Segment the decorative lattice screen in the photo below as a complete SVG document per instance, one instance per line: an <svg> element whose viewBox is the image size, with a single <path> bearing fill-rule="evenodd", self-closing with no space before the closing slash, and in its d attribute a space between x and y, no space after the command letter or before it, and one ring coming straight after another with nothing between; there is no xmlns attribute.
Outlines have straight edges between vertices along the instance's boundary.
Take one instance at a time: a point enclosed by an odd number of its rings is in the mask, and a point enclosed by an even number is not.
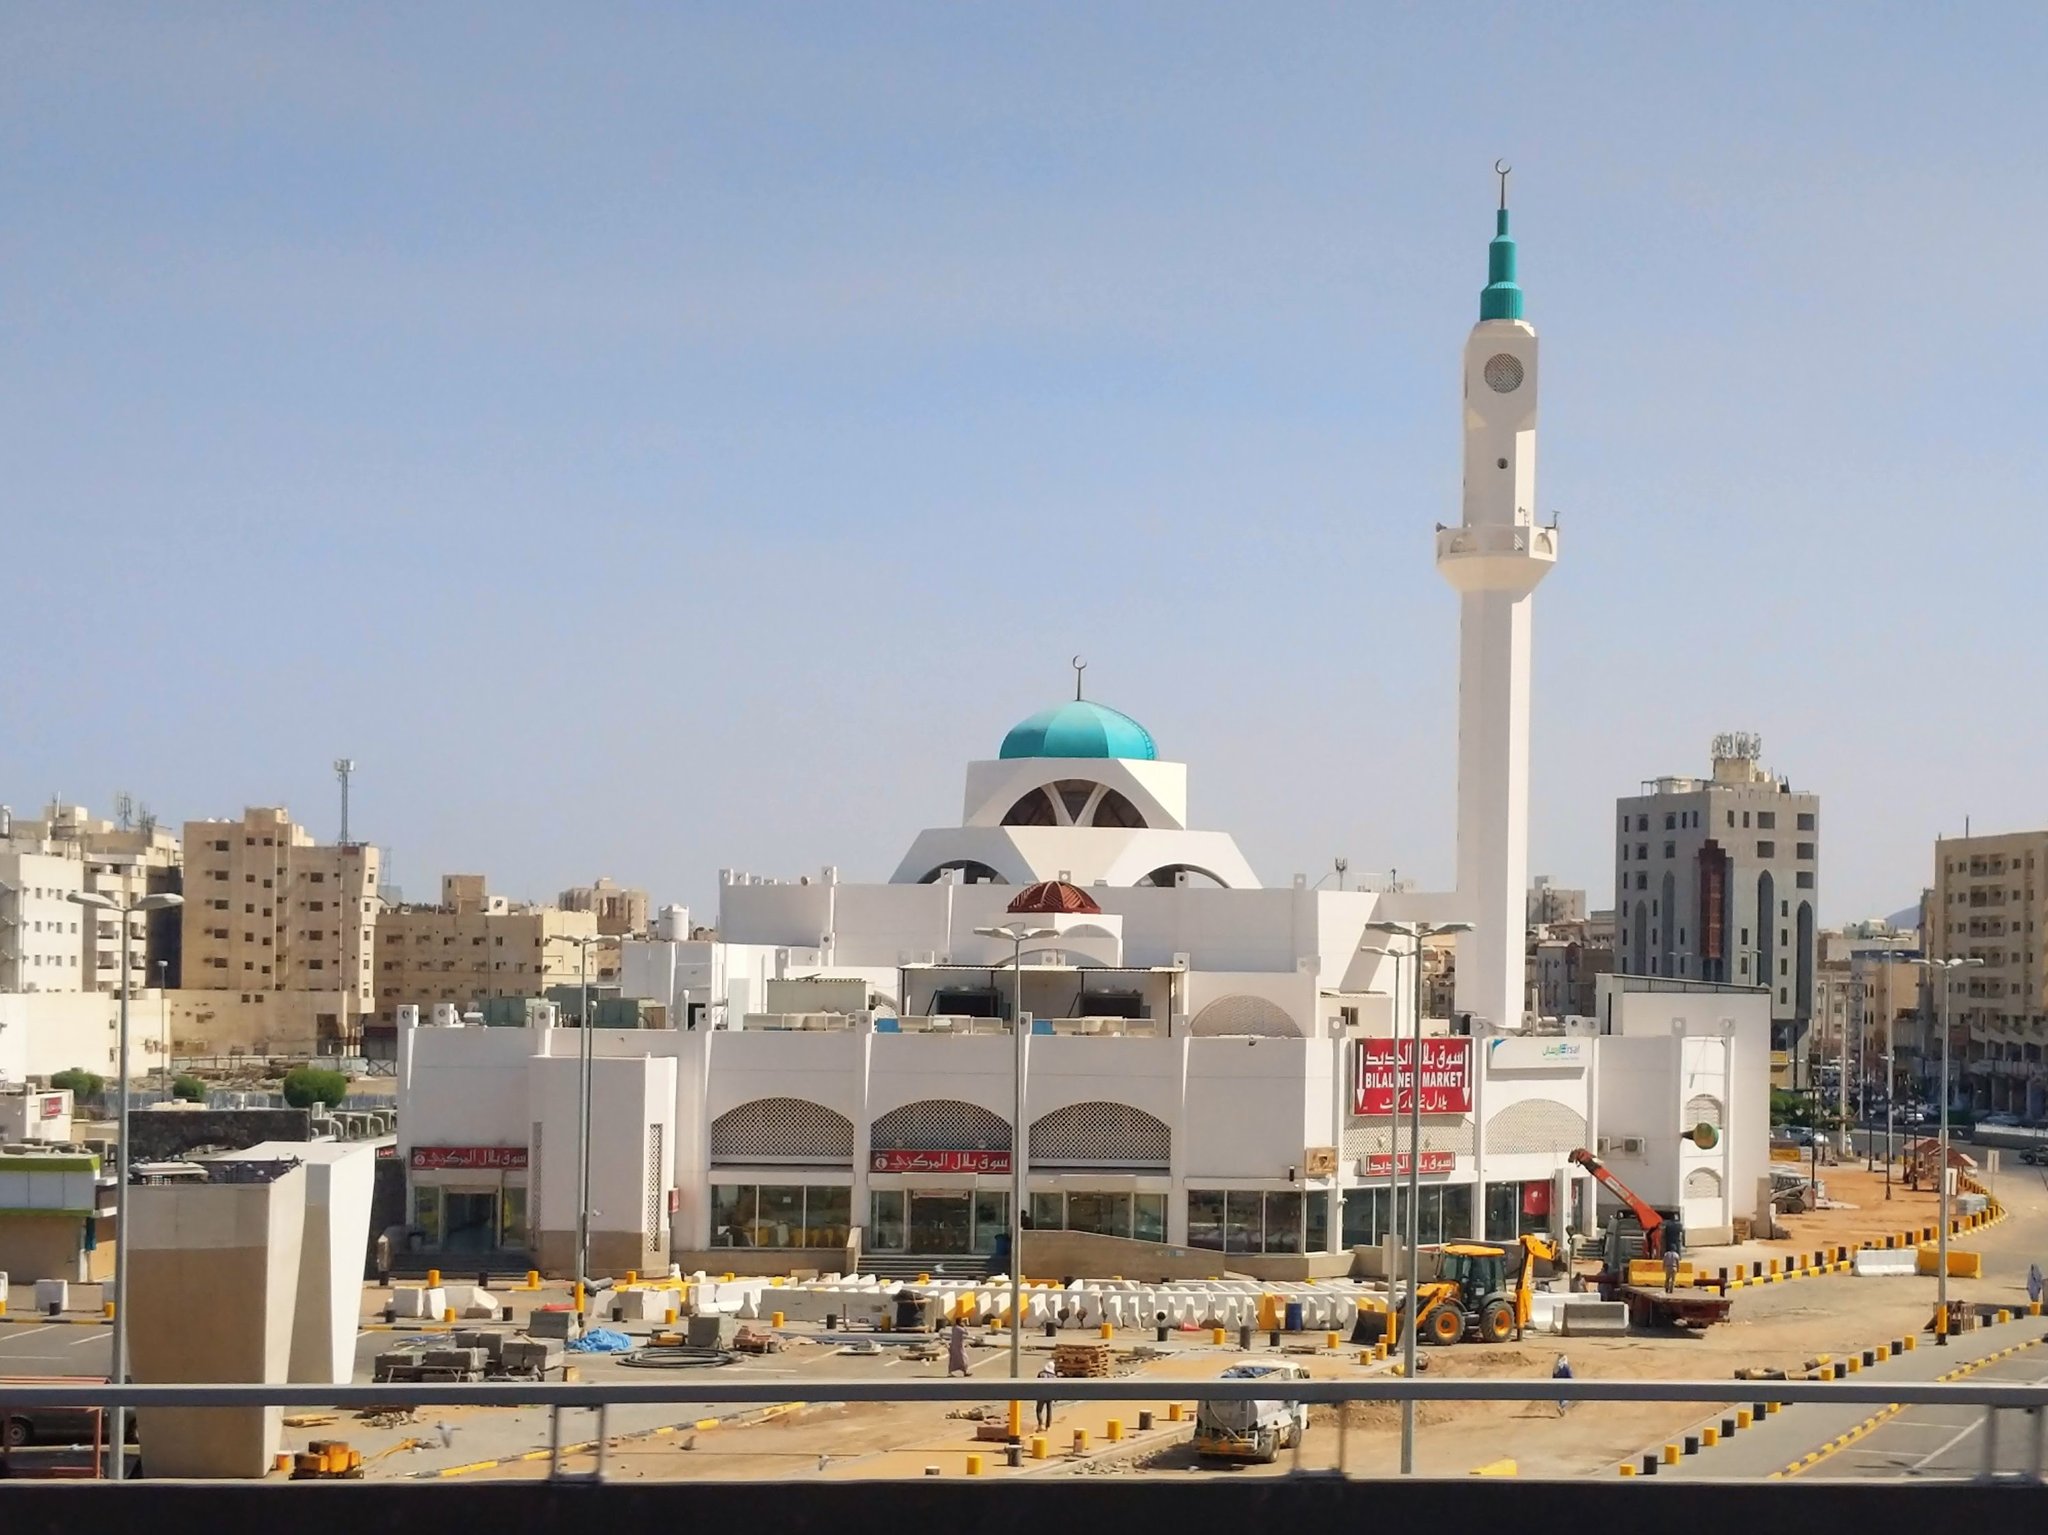
<svg viewBox="0 0 2048 1535"><path fill-rule="evenodd" d="M1041 1117L1032 1125L1029 1148L1033 1165L1061 1164L1139 1166L1164 1170L1169 1166L1171 1132L1165 1122L1129 1104L1093 1100L1070 1105Z"/></svg>
<svg viewBox="0 0 2048 1535"><path fill-rule="evenodd" d="M1718 1172L1711 1169L1696 1169L1687 1176L1684 1187L1685 1196L1693 1198L1718 1198L1722 1190L1722 1181Z"/></svg>
<svg viewBox="0 0 2048 1535"><path fill-rule="evenodd" d="M1587 1126L1584 1117L1566 1105L1547 1099L1526 1099L1504 1108L1487 1121L1486 1140L1488 1154L1533 1153L1564 1155L1587 1144Z"/></svg>
<svg viewBox="0 0 2048 1535"><path fill-rule="evenodd" d="M1698 1124L1705 1123L1718 1129L1722 1127L1723 1117L1723 1105L1716 1096L1702 1093L1688 1098L1684 1113L1684 1128L1689 1129Z"/></svg>
<svg viewBox="0 0 2048 1535"><path fill-rule="evenodd" d="M1300 1037L1300 1029L1284 1010L1267 999L1247 994L1237 994L1219 998L1207 1004L1195 1015L1190 1025L1191 1033L1198 1037L1237 1036L1278 1037Z"/></svg>
<svg viewBox="0 0 2048 1535"><path fill-rule="evenodd" d="M739 1105L716 1118L711 1129L711 1157L713 1164L784 1160L851 1163L853 1147L853 1125L847 1117L812 1101L771 1097Z"/></svg>
<svg viewBox="0 0 2048 1535"><path fill-rule="evenodd" d="M874 1120L871 1132L871 1148L878 1150L907 1149L932 1150L1008 1150L1012 1144L1011 1128L1007 1120L982 1107L959 1100L924 1100L903 1106Z"/></svg>
<svg viewBox="0 0 2048 1535"><path fill-rule="evenodd" d="M664 1127L658 1124L649 1126L647 1155L645 1240L649 1253L659 1252L665 1181L663 1163Z"/></svg>

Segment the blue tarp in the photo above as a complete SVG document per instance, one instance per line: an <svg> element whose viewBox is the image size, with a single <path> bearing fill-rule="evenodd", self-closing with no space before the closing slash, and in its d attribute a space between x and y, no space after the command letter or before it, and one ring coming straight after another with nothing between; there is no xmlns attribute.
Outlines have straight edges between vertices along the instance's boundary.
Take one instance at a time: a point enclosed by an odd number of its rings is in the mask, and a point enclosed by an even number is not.
<svg viewBox="0 0 2048 1535"><path fill-rule="evenodd" d="M624 1333L609 1329L595 1328L566 1344L568 1351L600 1353L626 1352L634 1346L632 1340Z"/></svg>

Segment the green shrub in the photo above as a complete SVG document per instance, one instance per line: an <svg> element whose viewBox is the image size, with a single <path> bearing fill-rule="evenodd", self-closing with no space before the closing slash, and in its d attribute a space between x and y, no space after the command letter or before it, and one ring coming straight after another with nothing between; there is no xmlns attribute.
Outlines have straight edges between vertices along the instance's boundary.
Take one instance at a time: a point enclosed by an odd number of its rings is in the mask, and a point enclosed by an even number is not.
<svg viewBox="0 0 2048 1535"><path fill-rule="evenodd" d="M174 1080L171 1091L175 1099L203 1104L207 1096L207 1085L200 1079L191 1075L180 1075Z"/></svg>
<svg viewBox="0 0 2048 1535"><path fill-rule="evenodd" d="M339 1105L347 1095L348 1079L342 1072L306 1065L295 1067L284 1076L281 1091L288 1105L299 1108L308 1108L317 1104L331 1107Z"/></svg>
<svg viewBox="0 0 2048 1535"><path fill-rule="evenodd" d="M53 1074L49 1082L53 1088L70 1090L79 1102L100 1097L106 1086L105 1078L80 1068L73 1067Z"/></svg>

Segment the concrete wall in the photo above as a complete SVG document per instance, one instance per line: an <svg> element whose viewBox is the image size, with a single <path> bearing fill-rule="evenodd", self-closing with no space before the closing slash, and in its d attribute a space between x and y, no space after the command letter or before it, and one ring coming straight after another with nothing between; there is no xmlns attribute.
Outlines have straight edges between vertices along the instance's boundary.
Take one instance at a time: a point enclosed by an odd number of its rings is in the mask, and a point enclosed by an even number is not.
<svg viewBox="0 0 2048 1535"><path fill-rule="evenodd" d="M30 1284L39 1279L61 1279L80 1283L90 1277L82 1242L85 1217L69 1213L0 1212L0 1272L6 1273L14 1284Z"/></svg>
<svg viewBox="0 0 2048 1535"><path fill-rule="evenodd" d="M304 1168L293 1168L268 1183L135 1186L126 1191L132 1208L122 1261L129 1263L129 1327L133 1378L138 1382L285 1382L291 1360L308 1182ZM152 1477L259 1478L267 1473L280 1442L281 1412L277 1408L187 1409L141 1409L138 1429L144 1463Z"/></svg>
<svg viewBox="0 0 2048 1535"><path fill-rule="evenodd" d="M306 1198L288 1377L291 1381L345 1384L353 1379L356 1345L360 1330L363 1260L368 1240L375 1161L375 1146L364 1142L262 1143L218 1160L261 1162L297 1157L304 1163Z"/></svg>
<svg viewBox="0 0 2048 1535"><path fill-rule="evenodd" d="M239 1110L165 1109L133 1113L129 1122L133 1162L177 1160L201 1148L241 1149L265 1142L309 1142L311 1135L311 1110L289 1108Z"/></svg>

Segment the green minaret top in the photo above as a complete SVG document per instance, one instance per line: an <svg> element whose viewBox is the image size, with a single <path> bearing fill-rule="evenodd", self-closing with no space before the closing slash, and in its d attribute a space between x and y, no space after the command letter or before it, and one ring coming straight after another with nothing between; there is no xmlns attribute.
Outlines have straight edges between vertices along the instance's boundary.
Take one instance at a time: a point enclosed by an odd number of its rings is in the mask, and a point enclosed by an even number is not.
<svg viewBox="0 0 2048 1535"><path fill-rule="evenodd" d="M1509 231L1509 215L1506 203L1506 185L1510 167L1503 161L1497 161L1495 169L1501 180L1501 204L1498 210L1496 235L1489 245L1489 280L1481 295L1481 320L1522 319L1524 310L1524 295L1517 282L1517 247Z"/></svg>

